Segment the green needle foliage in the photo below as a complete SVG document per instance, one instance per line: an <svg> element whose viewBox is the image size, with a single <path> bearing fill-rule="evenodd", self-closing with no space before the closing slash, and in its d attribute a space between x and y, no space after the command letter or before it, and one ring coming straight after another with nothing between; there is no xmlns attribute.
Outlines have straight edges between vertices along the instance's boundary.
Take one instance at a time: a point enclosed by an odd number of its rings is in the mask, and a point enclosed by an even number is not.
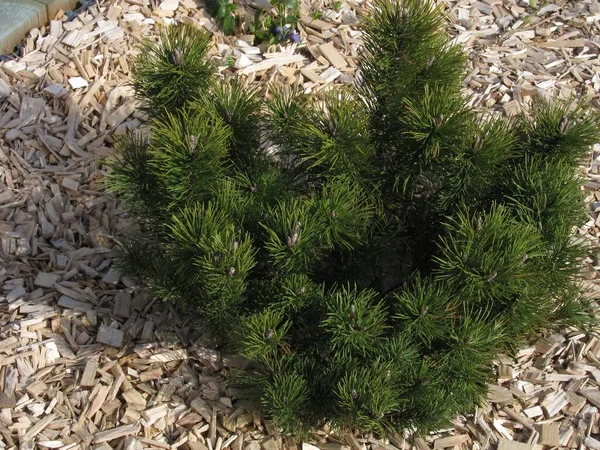
<svg viewBox="0 0 600 450"><path fill-rule="evenodd" d="M146 111L152 115L161 115L167 112L176 110L182 107L189 101L195 100L199 94L211 84L211 77L216 70L206 57L210 46L210 35L198 32L193 26L185 26L166 28L160 34L159 42L145 41L142 46L141 51L134 61L132 73L133 77L133 86L139 98L145 101Z"/></svg>
<svg viewBox="0 0 600 450"><path fill-rule="evenodd" d="M467 414L484 401L496 353L509 350L535 333L590 322L593 310L581 294L581 260L587 249L574 232L587 218L577 166L592 144L600 140L599 119L583 104L538 102L530 113L511 120L477 114L461 92L465 58L459 48L448 43L442 14L425 0L377 0L364 22L365 46L356 87L307 96L294 89L270 87L267 94L239 79L217 80L206 57L209 39L203 32L186 26L168 28L157 43L146 43L135 64L133 85L150 116L150 138L124 137L106 178L109 189L124 201L140 232L123 240L119 265L151 288L158 298L176 303L209 326L228 345L250 360L250 367L233 378L243 396L287 432L302 435L326 423L339 428L382 434L404 430L423 432L445 425L458 414Z"/></svg>

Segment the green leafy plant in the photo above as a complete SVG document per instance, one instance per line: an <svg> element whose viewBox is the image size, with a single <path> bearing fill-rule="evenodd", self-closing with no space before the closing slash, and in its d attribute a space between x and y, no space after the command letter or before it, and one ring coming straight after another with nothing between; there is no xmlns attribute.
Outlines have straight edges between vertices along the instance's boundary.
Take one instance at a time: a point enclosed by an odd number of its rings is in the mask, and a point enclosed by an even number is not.
<svg viewBox="0 0 600 450"><path fill-rule="evenodd" d="M230 0L208 0L206 3L207 10L211 16L215 17L219 22L222 25L223 33L227 35L234 35L239 26L240 18L234 13L237 9L237 5Z"/></svg>
<svg viewBox="0 0 600 450"><path fill-rule="evenodd" d="M262 10L257 10L254 16L254 20L252 24L250 24L250 31L254 36L256 45L263 42L267 42L271 45L275 43L276 41L274 34L274 29L273 20L271 16Z"/></svg>
<svg viewBox="0 0 600 450"><path fill-rule="evenodd" d="M282 27L288 24L294 28L298 20L298 0L271 0L272 7L276 10L276 15L275 15L277 24Z"/></svg>
<svg viewBox="0 0 600 450"><path fill-rule="evenodd" d="M421 433L446 425L457 414L467 414L484 401L495 355L542 331L587 323L592 319L589 302L581 297L581 260L587 250L573 232L586 218L577 166L592 144L600 140L599 119L584 104L538 102L529 114L507 119L476 114L461 91L466 59L459 48L449 43L441 13L429 2L421 0L379 0L362 22L365 49L356 86L308 96L290 88L269 88L269 95L237 78L217 80L205 58L208 40L202 32L185 26L167 31L160 44L146 44L136 63L133 85L151 116L149 139L129 135L120 142L117 158L110 162L106 181L110 190L124 201L141 232L123 239L119 266L148 285L159 299L178 304L221 337L223 343L250 360L251 366L232 378L240 394L289 433L302 435L321 425L383 434L403 429ZM279 3L278 24L288 23L287 4Z"/></svg>
<svg viewBox="0 0 600 450"><path fill-rule="evenodd" d="M266 42L270 45L289 42L300 42L299 36L296 30L296 26L299 13L297 0L271 0L272 7L269 11L259 10L255 13L254 22L250 26L250 31L255 37L256 43Z"/></svg>

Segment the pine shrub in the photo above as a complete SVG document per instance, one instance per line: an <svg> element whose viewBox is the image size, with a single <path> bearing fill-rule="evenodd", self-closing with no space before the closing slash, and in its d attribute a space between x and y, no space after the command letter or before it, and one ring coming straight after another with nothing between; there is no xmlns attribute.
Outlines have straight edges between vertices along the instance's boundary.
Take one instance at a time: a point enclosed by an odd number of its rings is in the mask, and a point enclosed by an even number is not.
<svg viewBox="0 0 600 450"><path fill-rule="evenodd" d="M164 30L160 43L146 43L135 64L133 84L150 115L150 138L124 137L106 180L111 191L122 199L141 230L123 241L120 266L146 284L161 300L178 303L253 363L234 380L247 399L289 433L305 433L312 427L325 425L385 434L395 430L426 431L447 424L456 414L469 413L484 400L497 352L509 350L532 334L560 327L585 324L590 318L588 305L581 297L580 261L587 249L573 232L587 220L577 166L592 144L599 141L598 119L584 104L538 102L529 114L510 119L476 113L461 90L466 59L460 49L448 42L442 14L429 2L421 0L378 0L363 23L365 49L354 89L337 88L323 94L305 95L296 89L271 86L266 93L237 79L219 79L207 56L209 37L188 25Z"/></svg>

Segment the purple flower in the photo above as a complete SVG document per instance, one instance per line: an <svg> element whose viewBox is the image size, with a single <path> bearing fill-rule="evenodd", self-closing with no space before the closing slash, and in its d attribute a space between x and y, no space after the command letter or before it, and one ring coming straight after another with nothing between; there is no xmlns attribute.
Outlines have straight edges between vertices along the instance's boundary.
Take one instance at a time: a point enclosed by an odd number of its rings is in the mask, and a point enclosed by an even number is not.
<svg viewBox="0 0 600 450"><path fill-rule="evenodd" d="M298 34L295 29L293 29L288 23L282 27L278 25L275 29L275 33L279 42L283 41L292 40L297 43L299 43L300 39Z"/></svg>

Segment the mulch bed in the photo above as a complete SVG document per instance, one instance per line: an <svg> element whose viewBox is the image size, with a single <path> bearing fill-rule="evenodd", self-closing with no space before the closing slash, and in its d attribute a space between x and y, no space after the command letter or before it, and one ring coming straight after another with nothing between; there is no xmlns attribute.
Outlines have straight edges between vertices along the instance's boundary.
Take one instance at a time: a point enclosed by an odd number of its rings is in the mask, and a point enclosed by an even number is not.
<svg viewBox="0 0 600 450"><path fill-rule="evenodd" d="M43 28L30 31L18 58L0 63L0 387L0 449L102 449L281 450L298 446L292 438L282 437L270 422L246 410L224 383L230 370L244 366L244 359L214 350L209 338L200 334L186 316L159 302L112 266L115 240L130 226L119 202L104 192L102 159L112 154L114 140L122 133L144 127L144 117L128 83L131 61L143 36L157 36L158 26L185 21L212 32L214 43L212 54L222 76L241 75L266 87L274 83L300 86L306 93L325 90L336 84L352 84L361 47L360 15L368 10L368 1L343 1L336 10L328 2L301 3L300 43L283 47L253 46L251 36L228 37L221 34L198 0L115 0L100 2L69 22L61 15ZM386 441L317 429L303 448L332 450L456 448L467 449L600 448L600 343L597 338L571 329L533 342L513 359L500 355L497 362L498 383L490 387L489 403L471 416L457 418L453 427L414 441L407 436L392 436ZM451 33L469 54L469 72L464 86L475 106L511 116L523 110L534 98L584 96L600 110L600 4L596 1L539 2L536 8L511 0L446 0L437 2L447 11ZM582 171L590 205L590 221L577 233L595 247L598 243L600 220L600 145L596 145ZM598 297L598 254L590 254L584 268L590 295ZM252 15L254 5L241 2L239 10ZM311 18L315 10L321 11L321 19Z"/></svg>

